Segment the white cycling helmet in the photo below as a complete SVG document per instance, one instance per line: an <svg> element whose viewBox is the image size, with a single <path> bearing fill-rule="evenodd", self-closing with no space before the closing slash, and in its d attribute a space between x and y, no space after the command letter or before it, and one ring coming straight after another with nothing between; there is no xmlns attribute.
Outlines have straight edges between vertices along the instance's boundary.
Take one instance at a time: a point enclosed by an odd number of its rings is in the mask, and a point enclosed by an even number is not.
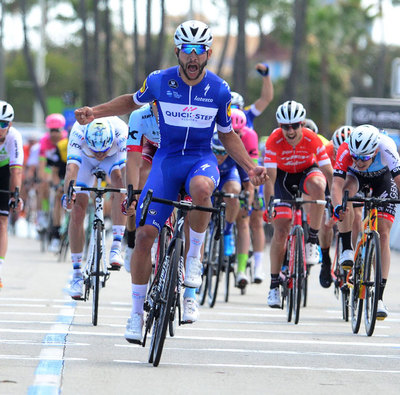
<svg viewBox="0 0 400 395"><path fill-rule="evenodd" d="M85 133L85 140L89 148L93 151L99 153L105 152L110 149L113 143L114 139L114 132L113 128L108 120L103 118L103 119L100 118L93 121L87 125Z"/></svg>
<svg viewBox="0 0 400 395"><path fill-rule="evenodd" d="M318 134L319 132L319 130L316 124L312 119L306 117L304 126L309 129L313 131L314 133Z"/></svg>
<svg viewBox="0 0 400 395"><path fill-rule="evenodd" d="M349 140L349 150L352 155L362 155L362 156L374 154L378 146L379 142L379 130L375 127L371 125L365 124L357 127L351 132Z"/></svg>
<svg viewBox="0 0 400 395"><path fill-rule="evenodd" d="M207 50L211 47L213 39L210 29L205 23L199 21L193 20L189 20L179 25L175 32L174 39L175 44L177 48L181 48L182 44L201 44L206 46Z"/></svg>
<svg viewBox="0 0 400 395"><path fill-rule="evenodd" d="M306 115L306 111L302 104L292 100L291 101L287 101L279 106L276 113L276 119L279 124L291 124L301 122L305 120Z"/></svg>
<svg viewBox="0 0 400 395"><path fill-rule="evenodd" d="M243 96L236 92L232 91L231 94L231 106L235 106L242 110L244 107L244 100Z"/></svg>
<svg viewBox="0 0 400 395"><path fill-rule="evenodd" d="M352 126L344 125L335 130L332 136L332 140L335 150L337 150L342 143L349 137L351 133L354 129Z"/></svg>
<svg viewBox="0 0 400 395"><path fill-rule="evenodd" d="M8 103L5 101L0 101L0 121L7 121L11 122L14 118L14 110L12 106Z"/></svg>

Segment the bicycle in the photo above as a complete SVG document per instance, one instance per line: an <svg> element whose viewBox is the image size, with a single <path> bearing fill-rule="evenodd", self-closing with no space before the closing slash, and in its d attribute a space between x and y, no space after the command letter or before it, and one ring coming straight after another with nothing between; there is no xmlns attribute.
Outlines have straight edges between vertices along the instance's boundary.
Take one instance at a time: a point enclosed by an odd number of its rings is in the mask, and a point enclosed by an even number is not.
<svg viewBox="0 0 400 395"><path fill-rule="evenodd" d="M168 246L168 248L163 260L159 264L153 281L147 293L144 305L144 309L147 314L145 324L145 331L142 343L143 348L145 346L148 333L152 332L148 361L156 367L159 364L163 349L167 329L171 323L175 322L176 312L178 308L178 324L182 324L180 317L180 296L183 283L184 259L185 252L184 237L184 222L188 211L197 210L214 213L219 211L219 209L195 205L191 202L183 200L181 202L153 197L153 191L149 189L143 201L142 213L139 224L144 225L149 206L152 201L174 206L178 209L174 230L174 234Z"/></svg>
<svg viewBox="0 0 400 395"><path fill-rule="evenodd" d="M292 313L294 313L294 324L298 324L300 316L300 307L302 303L302 297L306 299L307 295L304 294L305 286L304 286L307 275L307 266L305 258L305 242L303 224L304 213L302 205L307 204L315 204L326 205L326 200L305 200L300 196L301 192L296 185L291 187L295 195L294 199L275 199L271 196L268 209L271 214L272 206L279 203L289 203L292 207L292 216L291 229L288 238L286 252L285 262L280 273L282 302L281 308L283 309L286 300L287 312L287 321L290 322L292 318Z"/></svg>
<svg viewBox="0 0 400 395"><path fill-rule="evenodd" d="M200 305L203 305L207 296L209 307L214 307L216 301L219 283L220 273L223 268L225 263L224 246L225 209L226 205L223 201L224 197L234 198L238 195L217 191L212 194L216 199L213 206L221 211L213 213L207 230L204 243L202 284L199 289L199 301Z"/></svg>
<svg viewBox="0 0 400 395"><path fill-rule="evenodd" d="M347 202L360 202L364 204L362 227L362 233L355 250L354 257L354 264L347 277L347 284L351 290L350 303L352 332L356 334L359 330L361 323L362 313L364 304L364 323L367 336L371 336L373 334L377 318L377 308L380 292L382 267L380 245L380 236L378 232L378 207L384 203L400 204L400 199L396 199L376 197L356 197L348 198L349 192L345 190L342 203L343 211L345 211L347 206Z"/></svg>
<svg viewBox="0 0 400 395"><path fill-rule="evenodd" d="M90 290L92 290L92 323L95 327L98 322L99 294L100 288L104 288L110 275L110 271L115 269L107 266L104 252L105 248L105 230L103 208L103 195L108 192L127 193L127 188L114 188L102 187L101 184L105 179L106 175L102 169L96 168L91 172L97 178L97 187L90 187L74 186L74 180L71 180L68 189L67 198L70 202L75 191L87 191L95 193L95 211L88 253L83 270L84 288L83 301L87 301L90 296ZM134 191L135 194L139 194L142 191Z"/></svg>

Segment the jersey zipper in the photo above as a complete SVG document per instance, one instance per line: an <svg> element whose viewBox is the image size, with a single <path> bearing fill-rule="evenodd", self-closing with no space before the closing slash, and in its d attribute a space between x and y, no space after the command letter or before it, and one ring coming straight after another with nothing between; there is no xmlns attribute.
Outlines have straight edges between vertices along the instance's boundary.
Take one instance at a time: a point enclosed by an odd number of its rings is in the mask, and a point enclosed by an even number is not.
<svg viewBox="0 0 400 395"><path fill-rule="evenodd" d="M188 125L186 132L186 134L184 144L182 150L182 155L186 154L185 153L186 146L189 134L190 127ZM189 105L189 110L190 112L191 102L192 86L189 86L189 102L188 107Z"/></svg>

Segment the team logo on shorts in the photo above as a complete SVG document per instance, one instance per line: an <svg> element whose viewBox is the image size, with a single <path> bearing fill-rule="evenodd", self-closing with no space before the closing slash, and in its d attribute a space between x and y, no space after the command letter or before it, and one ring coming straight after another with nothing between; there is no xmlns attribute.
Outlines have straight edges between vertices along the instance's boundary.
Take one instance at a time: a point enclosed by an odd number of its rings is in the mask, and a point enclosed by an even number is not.
<svg viewBox="0 0 400 395"><path fill-rule="evenodd" d="M157 215L157 211L153 209L150 209L148 212L149 214L155 216L153 215Z"/></svg>
<svg viewBox="0 0 400 395"><path fill-rule="evenodd" d="M169 87L173 88L174 89L178 88L178 83L177 81L172 79L173 80L169 80L168 83Z"/></svg>

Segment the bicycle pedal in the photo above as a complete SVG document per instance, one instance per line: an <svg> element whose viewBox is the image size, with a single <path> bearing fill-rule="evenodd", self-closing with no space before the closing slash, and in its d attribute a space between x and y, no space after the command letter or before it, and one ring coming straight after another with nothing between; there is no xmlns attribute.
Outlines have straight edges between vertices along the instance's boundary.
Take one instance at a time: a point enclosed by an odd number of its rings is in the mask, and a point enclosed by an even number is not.
<svg viewBox="0 0 400 395"><path fill-rule="evenodd" d="M180 323L180 325L185 325L192 324L196 321L187 320L185 321L181 320Z"/></svg>
<svg viewBox="0 0 400 395"><path fill-rule="evenodd" d="M126 338L127 341L132 344L142 345L142 341L140 340L128 339Z"/></svg>
<svg viewBox="0 0 400 395"><path fill-rule="evenodd" d="M112 265L107 268L109 271L120 271L121 267L121 266L116 265Z"/></svg>

